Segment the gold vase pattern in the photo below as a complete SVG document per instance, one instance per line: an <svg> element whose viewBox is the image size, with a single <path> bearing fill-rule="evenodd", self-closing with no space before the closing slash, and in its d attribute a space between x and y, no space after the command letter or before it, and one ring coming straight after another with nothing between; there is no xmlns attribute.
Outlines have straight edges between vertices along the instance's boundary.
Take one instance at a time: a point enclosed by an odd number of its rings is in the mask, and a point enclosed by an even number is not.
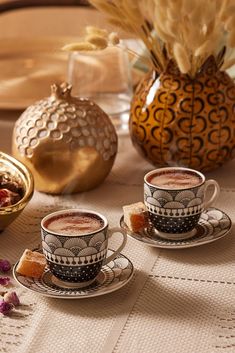
<svg viewBox="0 0 235 353"><path fill-rule="evenodd" d="M64 84L60 86L53 84L51 96L42 100L27 108L16 122L13 135L13 155L27 165L34 175L35 183L36 188L40 191L54 194L82 192L95 187L101 183L111 170L117 151L117 135L114 127L107 114L95 103L86 99L71 96L71 86Z"/></svg>
<svg viewBox="0 0 235 353"><path fill-rule="evenodd" d="M210 56L194 79L181 73L172 60L169 64L166 71L159 76L154 72L144 79L137 88L131 107L130 130L133 143L139 152L156 166L178 165L206 171L216 168L234 157L235 153L235 85L233 81L225 72L219 71L214 58Z"/></svg>

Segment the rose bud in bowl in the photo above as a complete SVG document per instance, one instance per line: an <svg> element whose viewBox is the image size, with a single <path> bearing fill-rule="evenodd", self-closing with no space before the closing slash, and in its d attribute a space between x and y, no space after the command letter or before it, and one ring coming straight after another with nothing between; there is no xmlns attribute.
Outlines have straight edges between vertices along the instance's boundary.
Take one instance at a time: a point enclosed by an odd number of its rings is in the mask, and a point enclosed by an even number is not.
<svg viewBox="0 0 235 353"><path fill-rule="evenodd" d="M26 166L14 158L7 154L0 151L0 232L4 230L22 211L25 207L31 198L33 194L34 185L33 178L31 173Z"/></svg>

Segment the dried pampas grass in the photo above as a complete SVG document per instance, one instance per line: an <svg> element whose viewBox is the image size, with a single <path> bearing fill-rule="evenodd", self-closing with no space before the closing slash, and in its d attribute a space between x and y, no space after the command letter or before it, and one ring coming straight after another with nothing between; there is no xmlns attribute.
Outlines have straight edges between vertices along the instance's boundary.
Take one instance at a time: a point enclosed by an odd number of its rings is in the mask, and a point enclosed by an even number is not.
<svg viewBox="0 0 235 353"><path fill-rule="evenodd" d="M129 32L134 33L144 42L150 54L155 70L160 73L166 69L169 60L174 59L178 65L181 72L189 75L194 76L209 56L213 55L219 65L225 66L233 64L226 55L226 51L221 49L225 47L235 48L235 31L234 27L235 19L235 7L234 0L137 0L90 0L90 3L102 11L106 13L111 23ZM223 53L223 57L217 57Z"/></svg>
<svg viewBox="0 0 235 353"><path fill-rule="evenodd" d="M173 51L175 59L181 72L185 74L188 73L191 67L191 65L189 59L188 54L186 50L181 44L177 43L176 43L173 48Z"/></svg>

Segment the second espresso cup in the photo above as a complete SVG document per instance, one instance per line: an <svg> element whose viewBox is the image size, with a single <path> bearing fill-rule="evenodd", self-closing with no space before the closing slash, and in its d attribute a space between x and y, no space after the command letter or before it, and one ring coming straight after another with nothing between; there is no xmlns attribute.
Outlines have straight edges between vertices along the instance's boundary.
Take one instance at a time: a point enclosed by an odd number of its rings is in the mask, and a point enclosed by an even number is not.
<svg viewBox="0 0 235 353"><path fill-rule="evenodd" d="M204 175L196 170L180 167L168 167L154 170L146 174L144 178L144 196L145 204L149 212L151 221L154 227L158 232L159 236L166 239L177 240L186 239L193 236L195 232L194 228L197 224L203 211L212 205L219 193L220 189L216 181L211 179L206 181ZM208 187L213 185L214 191L209 200L205 200Z"/></svg>
<svg viewBox="0 0 235 353"><path fill-rule="evenodd" d="M67 209L52 213L43 218L41 222L42 248L51 272L60 280L76 283L76 285L83 286L87 286L92 283L99 273L102 266L108 263L114 259L124 247L127 239L126 232L120 228L108 229L108 222L106 218L99 213L93 211L80 209ZM123 238L122 243L117 250L107 257L108 243L108 239L115 233L121 233Z"/></svg>

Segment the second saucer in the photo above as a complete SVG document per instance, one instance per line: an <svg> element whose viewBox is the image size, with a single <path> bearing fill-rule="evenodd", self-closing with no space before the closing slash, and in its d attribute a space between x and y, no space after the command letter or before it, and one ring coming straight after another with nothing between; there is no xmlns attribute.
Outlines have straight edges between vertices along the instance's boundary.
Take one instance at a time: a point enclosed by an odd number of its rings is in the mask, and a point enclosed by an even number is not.
<svg viewBox="0 0 235 353"><path fill-rule="evenodd" d="M127 226L124 221L123 215L120 220L120 224L122 228L126 230L128 235L133 238L143 243L153 247L169 249L177 249L188 248L198 246L212 242L217 240L223 237L228 234L231 229L232 224L231 220L227 214L221 210L214 208L210 208L204 212L203 212L195 229L195 234L191 238L182 240L174 240L164 239L158 236L158 232L152 225L140 232L134 232L130 230Z"/></svg>

